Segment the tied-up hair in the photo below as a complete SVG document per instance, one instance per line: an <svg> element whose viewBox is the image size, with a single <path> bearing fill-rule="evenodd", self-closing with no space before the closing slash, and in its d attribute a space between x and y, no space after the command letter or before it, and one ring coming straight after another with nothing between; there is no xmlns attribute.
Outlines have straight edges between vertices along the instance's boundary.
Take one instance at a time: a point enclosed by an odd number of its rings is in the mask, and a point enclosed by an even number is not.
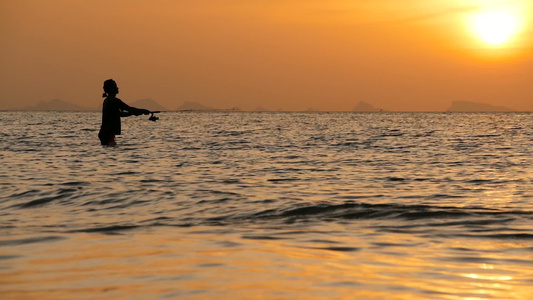
<svg viewBox="0 0 533 300"><path fill-rule="evenodd" d="M103 86L104 92L102 96L103 98L107 97L109 93L115 93L116 95L117 90L117 86L116 82L112 79L109 79L105 81Z"/></svg>

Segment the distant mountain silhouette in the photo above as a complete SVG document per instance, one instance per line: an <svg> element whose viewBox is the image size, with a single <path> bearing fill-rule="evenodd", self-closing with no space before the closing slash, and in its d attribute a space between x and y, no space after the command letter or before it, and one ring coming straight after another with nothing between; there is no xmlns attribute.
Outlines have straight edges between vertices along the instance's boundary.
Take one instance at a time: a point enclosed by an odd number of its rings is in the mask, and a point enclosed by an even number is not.
<svg viewBox="0 0 533 300"><path fill-rule="evenodd" d="M466 101L453 101L448 111L453 112L509 112L514 110L509 108L501 106L494 106L489 104Z"/></svg>
<svg viewBox="0 0 533 300"><path fill-rule="evenodd" d="M91 109L58 99L54 99L47 101L39 101L36 105L23 108L23 110L42 111L87 111Z"/></svg>
<svg viewBox="0 0 533 300"><path fill-rule="evenodd" d="M360 112L377 112L382 111L382 109L374 107L372 104L362 101L361 101L354 107L353 111Z"/></svg>
<svg viewBox="0 0 533 300"><path fill-rule="evenodd" d="M254 111L261 112L267 112L271 110L265 108L261 106L257 107Z"/></svg>
<svg viewBox="0 0 533 300"><path fill-rule="evenodd" d="M165 107L161 105L152 99L142 99L127 104L129 105L138 108L147 109L151 111L165 111L169 110Z"/></svg>
<svg viewBox="0 0 533 300"><path fill-rule="evenodd" d="M206 106L205 106L199 103L190 101L185 101L184 104L177 108L179 109L176 110L181 110L200 111L212 111L216 109Z"/></svg>

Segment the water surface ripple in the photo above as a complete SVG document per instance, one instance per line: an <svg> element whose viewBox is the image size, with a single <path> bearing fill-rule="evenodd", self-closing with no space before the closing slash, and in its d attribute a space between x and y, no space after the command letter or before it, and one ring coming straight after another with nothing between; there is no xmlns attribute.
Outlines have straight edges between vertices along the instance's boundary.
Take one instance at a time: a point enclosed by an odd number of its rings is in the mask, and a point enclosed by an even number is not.
<svg viewBox="0 0 533 300"><path fill-rule="evenodd" d="M533 117L531 113L292 113L190 112L162 113L160 122L152 123L142 117L124 119L118 147L101 147L97 138L100 113L0 112L0 294L3 299L34 298L152 298L311 299L315 298L404 299L530 299L533 295Z"/></svg>

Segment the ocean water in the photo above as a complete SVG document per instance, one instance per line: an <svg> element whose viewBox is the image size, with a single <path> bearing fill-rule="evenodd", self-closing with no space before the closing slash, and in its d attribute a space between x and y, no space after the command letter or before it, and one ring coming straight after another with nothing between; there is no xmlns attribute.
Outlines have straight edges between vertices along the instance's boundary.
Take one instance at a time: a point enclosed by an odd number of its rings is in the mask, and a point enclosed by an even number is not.
<svg viewBox="0 0 533 300"><path fill-rule="evenodd" d="M0 112L0 298L8 299L360 299L533 299L533 113L299 113L191 112L161 113L159 122L149 122L146 116L125 118L117 147L102 147L97 139L100 113Z"/></svg>

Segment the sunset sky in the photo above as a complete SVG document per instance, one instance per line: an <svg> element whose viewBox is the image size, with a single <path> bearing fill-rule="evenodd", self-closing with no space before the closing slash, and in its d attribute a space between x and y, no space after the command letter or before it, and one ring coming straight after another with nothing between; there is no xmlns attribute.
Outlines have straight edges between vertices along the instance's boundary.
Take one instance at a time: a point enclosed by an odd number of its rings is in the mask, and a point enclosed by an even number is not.
<svg viewBox="0 0 533 300"><path fill-rule="evenodd" d="M186 101L193 101L217 108L222 108L304 110L309 108L337 111L351 110L361 100L384 109L402 111L444 111L452 101L472 101L504 106L517 110L533 110L533 2L529 0L501 1L493 0L221 0L0 0L0 109L18 108L57 98L88 107L96 107L101 103L102 83L109 78L115 79L120 87L120 96L126 103L149 97L173 110Z"/></svg>

